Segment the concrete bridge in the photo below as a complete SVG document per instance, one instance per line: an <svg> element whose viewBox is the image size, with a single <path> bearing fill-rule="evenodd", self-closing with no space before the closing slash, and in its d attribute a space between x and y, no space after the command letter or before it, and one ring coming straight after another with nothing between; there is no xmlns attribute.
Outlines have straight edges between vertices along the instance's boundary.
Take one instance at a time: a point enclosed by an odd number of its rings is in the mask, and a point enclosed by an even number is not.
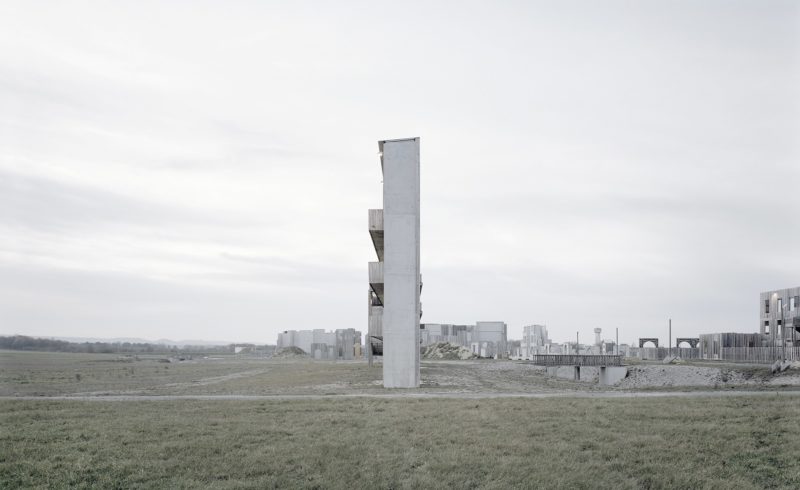
<svg viewBox="0 0 800 490"><path fill-rule="evenodd" d="M536 365L551 366L622 366L622 356L618 355L583 355L567 354L565 355L533 355L531 363Z"/></svg>
<svg viewBox="0 0 800 490"><path fill-rule="evenodd" d="M593 378L594 374L597 373L597 380L600 385L613 385L627 376L627 367L622 366L622 356L618 355L536 355L532 356L531 364L546 366L548 376L567 377L577 381L581 381L581 368L588 372L589 376Z"/></svg>

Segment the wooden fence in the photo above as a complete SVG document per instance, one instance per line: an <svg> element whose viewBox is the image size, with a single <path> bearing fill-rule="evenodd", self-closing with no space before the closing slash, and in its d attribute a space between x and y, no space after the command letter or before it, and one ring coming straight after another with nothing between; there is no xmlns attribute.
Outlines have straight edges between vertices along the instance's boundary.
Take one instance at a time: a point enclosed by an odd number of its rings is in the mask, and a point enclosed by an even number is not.
<svg viewBox="0 0 800 490"><path fill-rule="evenodd" d="M635 348L629 348L629 357L636 357L645 360L660 360L670 355L676 356L682 359L699 359L701 355L699 348L678 348L676 347L670 348L661 347L657 348L653 347Z"/></svg>
<svg viewBox="0 0 800 490"><path fill-rule="evenodd" d="M736 362L771 363L777 360L784 359L791 361L800 360L800 347L790 347L782 348L778 346L774 347L722 347L718 355L706 357L710 359L717 359Z"/></svg>
<svg viewBox="0 0 800 490"><path fill-rule="evenodd" d="M630 348L628 356L646 360L660 360L671 354L685 359L720 360L734 362L761 363L770 364L779 359L794 361L800 360L800 347L787 347L783 349L778 346L773 347L729 347L717 348L715 352L698 348Z"/></svg>

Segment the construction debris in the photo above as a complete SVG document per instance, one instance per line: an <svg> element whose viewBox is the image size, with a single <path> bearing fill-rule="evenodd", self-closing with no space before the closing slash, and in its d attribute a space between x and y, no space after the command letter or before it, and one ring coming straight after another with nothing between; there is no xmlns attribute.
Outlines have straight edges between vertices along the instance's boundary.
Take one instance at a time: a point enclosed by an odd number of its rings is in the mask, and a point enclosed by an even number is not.
<svg viewBox="0 0 800 490"><path fill-rule="evenodd" d="M289 346L291 347L286 347L279 350L272 356L275 358L291 358L308 357L308 354L304 350L293 346Z"/></svg>
<svg viewBox="0 0 800 490"><path fill-rule="evenodd" d="M478 358L478 356L463 346L456 345L445 342L440 342L427 346L421 356L425 359L458 360L465 360Z"/></svg>

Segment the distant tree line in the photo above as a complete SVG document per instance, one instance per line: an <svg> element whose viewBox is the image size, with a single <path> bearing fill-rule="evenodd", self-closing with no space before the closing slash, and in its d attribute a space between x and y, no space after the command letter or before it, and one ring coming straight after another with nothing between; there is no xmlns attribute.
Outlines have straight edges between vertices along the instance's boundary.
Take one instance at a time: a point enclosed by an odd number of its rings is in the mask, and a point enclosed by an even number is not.
<svg viewBox="0 0 800 490"><path fill-rule="evenodd" d="M0 336L0 349L13 350L82 353L221 353L231 353L235 350L233 345L215 346L184 346L180 348L176 346L168 346L163 344L116 342L71 342L60 340L30 337L19 335L13 336Z"/></svg>

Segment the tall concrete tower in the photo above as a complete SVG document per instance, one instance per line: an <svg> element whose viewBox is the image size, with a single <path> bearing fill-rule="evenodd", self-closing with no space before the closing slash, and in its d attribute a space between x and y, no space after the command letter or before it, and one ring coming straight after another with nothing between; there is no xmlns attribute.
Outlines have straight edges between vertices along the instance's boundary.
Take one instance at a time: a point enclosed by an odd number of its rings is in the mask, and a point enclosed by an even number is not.
<svg viewBox="0 0 800 490"><path fill-rule="evenodd" d="M595 345L599 347L602 343L601 336L602 329L600 328L594 328L595 338Z"/></svg>
<svg viewBox="0 0 800 490"><path fill-rule="evenodd" d="M414 388L420 385L420 339L419 324L421 316L420 294L421 290L420 261L420 138L379 141L383 178L383 210L369 210L370 219L369 228L379 261L369 263L370 289L369 313L370 331L368 336L370 343L380 327L382 342L384 388Z"/></svg>

